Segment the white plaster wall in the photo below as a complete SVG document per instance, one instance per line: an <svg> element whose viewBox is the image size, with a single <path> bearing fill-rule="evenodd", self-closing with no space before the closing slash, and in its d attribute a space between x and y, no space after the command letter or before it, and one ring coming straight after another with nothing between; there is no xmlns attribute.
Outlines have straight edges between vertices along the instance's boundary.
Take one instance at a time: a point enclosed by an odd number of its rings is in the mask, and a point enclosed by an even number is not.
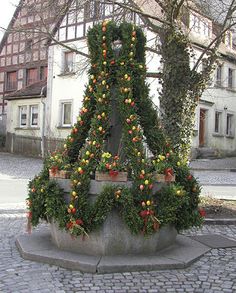
<svg viewBox="0 0 236 293"><path fill-rule="evenodd" d="M81 73L81 68L85 62L85 58L76 54L76 62L78 66L78 71L76 75L61 75L63 64L63 52L66 50L56 44L49 49L49 66L48 89L47 106L46 125L47 137L64 138L70 133L70 128L60 128L60 101L72 100L73 110L73 123L75 122L82 102L84 90L88 80L86 70ZM207 136L206 141L208 147L231 151L235 150L236 146L236 140L225 136L226 122L226 113L229 112L236 115L236 91L223 88L215 88L211 86L203 93L202 100L213 103L213 105L200 103L196 110L195 130L199 130L199 116L200 108L207 109L207 120L208 122L206 132ZM148 52L146 53L148 72L158 73L161 70L160 55ZM155 105L159 106L158 89L160 89L160 85L157 78L148 78L147 81L150 87L150 94ZM222 110L222 126L224 131L221 137L214 136L214 120L215 110ZM224 61L223 72L223 87L227 86L228 67L236 69L236 66L230 62ZM152 33L147 30L147 43L149 47L155 48L158 41ZM72 45L87 53L86 41L78 41L68 45ZM193 137L192 146L199 147L199 137L197 132L197 136ZM196 48L196 56L196 60L202 52ZM236 90L236 71L234 77L234 86ZM214 80L215 73L211 76ZM194 60L192 60L192 67L194 63ZM200 65L198 70L202 70Z"/></svg>
<svg viewBox="0 0 236 293"><path fill-rule="evenodd" d="M55 45L50 47L49 51L48 78L47 108L46 123L46 132L48 137L65 138L70 133L70 129L60 127L61 111L59 102L68 100L72 101L73 121L75 123L81 106L85 87L88 81L87 70L84 70L84 66L86 62L86 58L76 54L77 73L74 75L61 75L63 66L63 52L65 52L64 48L58 45ZM147 64L149 72L156 73L160 71L160 57L154 53L147 53ZM147 81L150 87L150 95L153 99L154 103L159 106L159 101L157 93L158 86L159 88L160 86L157 78L148 78ZM68 46L76 47L77 48L85 53L89 53L86 44L86 40L65 44ZM153 34L149 32L148 35L148 39L152 41L147 43L152 47L156 46L156 41Z"/></svg>
<svg viewBox="0 0 236 293"><path fill-rule="evenodd" d="M205 102L200 102L196 110L196 130L200 129L199 128L199 118L200 108L207 109L206 140L206 146L217 149L230 152L236 150L236 133L235 129L236 125L236 65L233 63L226 60L219 60L223 64L222 77L222 87L218 87L218 88L214 86L215 77L216 73L214 71L213 81L211 85L204 92L201 99L207 102L211 102L213 104L208 106ZM226 137L226 121L227 113L234 114L234 137ZM221 120L221 136L214 134L215 121L215 111L222 111ZM234 70L233 77L233 88L231 89L228 88L228 68L232 68ZM199 135L193 137L193 147L199 147Z"/></svg>
<svg viewBox="0 0 236 293"><path fill-rule="evenodd" d="M60 103L63 101L72 101L72 110L73 124L75 123L81 106L84 92L87 81L87 70L85 69L86 59L80 55L77 54L75 58L76 66L75 74L71 74L65 75L62 74L63 62L63 56L65 49L59 45L55 45L50 47L49 54L49 73L48 86L47 109L47 118L46 125L47 136L61 138L65 138L69 133L71 129L60 127L61 116L61 112ZM87 53L87 50L85 41L78 41L71 44L66 44L69 45L75 46L83 52Z"/></svg>
<svg viewBox="0 0 236 293"><path fill-rule="evenodd" d="M39 98L32 98L32 99L16 100L14 100L8 101L8 105L7 126L7 132L14 133L17 135L31 136L40 137L41 133L40 132L40 128L42 121L42 105ZM30 127L29 124L30 118L30 114L29 107L32 105L38 105L39 109L38 126L36 127ZM19 127L19 107L21 106L28 106L27 117L28 115L28 125L25 127Z"/></svg>

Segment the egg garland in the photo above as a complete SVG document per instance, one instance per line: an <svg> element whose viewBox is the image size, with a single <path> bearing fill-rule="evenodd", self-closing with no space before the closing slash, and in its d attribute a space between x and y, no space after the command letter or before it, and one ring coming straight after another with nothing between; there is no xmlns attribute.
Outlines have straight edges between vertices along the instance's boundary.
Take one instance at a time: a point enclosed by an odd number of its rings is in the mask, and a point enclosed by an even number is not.
<svg viewBox="0 0 236 293"><path fill-rule="evenodd" d="M60 227L64 227L72 236L86 234L99 227L104 221L108 213L115 207L120 210L124 221L133 233L151 234L156 232L162 224L166 224L164 218L159 219L156 195L152 192L154 183L151 164L146 157L143 143L145 134L148 144L154 154L165 153L169 146L167 146L166 139L157 123L157 115L147 95L148 89L145 80L146 76L145 55L145 38L141 30L132 24L124 23L119 26L112 22L104 22L88 31L88 44L91 55L91 67L89 73L89 82L86 88L82 107L77 122L73 127L64 145L65 161L69 161L73 171L71 177L71 196L70 201L65 207L61 215L54 214L60 222ZM123 126L123 142L125 151L132 173L131 173L133 184L132 188L117 186L107 186L101 193L94 204L90 203L88 198L91 176L95 171L102 156L104 143L109 129L109 118L111 111L110 103L111 99L111 89L115 83L119 93L118 106ZM122 43L120 55L116 57L112 49L112 42L116 39L120 39ZM187 183L195 194L196 198L198 196L196 180L188 175ZM183 191L181 186L179 190L175 191L175 195L179 200L178 205L185 201L187 192ZM176 170L182 166L175 165ZM192 209L197 209L194 204ZM142 93L140 87L145 91Z"/></svg>

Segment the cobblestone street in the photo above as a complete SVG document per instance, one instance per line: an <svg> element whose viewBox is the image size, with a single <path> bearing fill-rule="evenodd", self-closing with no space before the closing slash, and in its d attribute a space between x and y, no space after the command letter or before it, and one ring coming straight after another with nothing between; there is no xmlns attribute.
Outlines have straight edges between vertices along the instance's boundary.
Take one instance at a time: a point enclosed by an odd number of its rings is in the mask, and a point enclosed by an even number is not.
<svg viewBox="0 0 236 293"><path fill-rule="evenodd" d="M92 292L104 293L139 292L188 292L217 293L221 292L230 293L236 292L236 248L218 249L213 249L203 257L186 269L145 272L121 273L100 275L84 274L77 271L72 271L49 265L30 261L22 259L15 245L15 240L17 236L26 232L26 217L23 211L25 203L18 201L9 205L6 200L6 203L0 205L0 293L29 293L38 292L43 293L49 292L53 293ZM14 182L17 180L26 180L31 178L41 170L42 164L42 160L0 153L0 178L10 180ZM186 234L220 234L236 240L236 226L205 226L199 230L187 231ZM225 179L229 174L224 173L225 177L215 173L214 174L209 171L205 171L204 175L209 173L209 177L202 176L202 180L208 178L209 184L213 176L220 176L215 179L220 184L222 179L226 185ZM231 173L229 181L234 180L236 173ZM0 195L5 198L8 195L2 194Z"/></svg>
<svg viewBox="0 0 236 293"><path fill-rule="evenodd" d="M222 292L231 293L236 292L236 248L220 249L213 249L202 258L187 269L159 271L109 274L102 275L82 274L77 271L71 271L57 267L25 260L21 258L15 244L15 239L17 235L25 233L26 227L26 221L24 213L17 213L17 211L6 212L0 211L0 233L1 237L0 246L0 292L18 293L35 292L54 292L58 293L67 292L98 292L100 293L125 292L192 292L217 293ZM236 239L236 226L205 226L200 230L190 231L186 234L207 234L211 233L224 235L232 239Z"/></svg>

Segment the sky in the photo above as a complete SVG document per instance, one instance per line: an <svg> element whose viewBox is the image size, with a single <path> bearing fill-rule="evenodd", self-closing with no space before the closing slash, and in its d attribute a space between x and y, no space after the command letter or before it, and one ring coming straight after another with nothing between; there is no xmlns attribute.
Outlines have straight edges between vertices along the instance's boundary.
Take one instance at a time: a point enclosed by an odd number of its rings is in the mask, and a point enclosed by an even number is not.
<svg viewBox="0 0 236 293"><path fill-rule="evenodd" d="M16 7L15 7L19 2L21 0L0 0L1 1L0 6L0 27L2 27L6 28L8 25L12 17ZM0 40L2 39L3 33L0 29Z"/></svg>

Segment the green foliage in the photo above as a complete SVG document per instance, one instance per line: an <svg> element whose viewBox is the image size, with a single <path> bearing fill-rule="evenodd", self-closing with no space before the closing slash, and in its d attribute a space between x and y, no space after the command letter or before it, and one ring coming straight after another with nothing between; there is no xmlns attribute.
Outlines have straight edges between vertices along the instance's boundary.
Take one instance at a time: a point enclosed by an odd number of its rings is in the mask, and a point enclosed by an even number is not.
<svg viewBox="0 0 236 293"><path fill-rule="evenodd" d="M156 193L155 198L156 207L157 211L158 218L160 221L162 225L169 224L173 224L174 226L176 222L180 215L178 212L181 208L187 201L186 193L180 185L176 184L169 184L171 185L164 186L160 191Z"/></svg>
<svg viewBox="0 0 236 293"><path fill-rule="evenodd" d="M103 22L88 31L88 42L91 59L91 67L89 73L89 83L86 88L82 106L78 120L65 142L64 149L45 162L43 172L30 182L29 205L31 223L36 226L40 219L52 218L59 223L60 227L65 229L75 236L88 233L98 228L105 220L108 214L115 208L119 211L126 224L133 233L153 234L162 225L170 223L175 225L179 230L200 224L200 218L197 208L199 191L199 187L195 179L190 175L189 170L180 158L172 153L168 138L163 133L157 114L148 95L148 87L145 82L146 73L145 60L145 38L141 30L131 24L124 23L119 26L112 22ZM117 104L122 123L122 141L124 154L130 170L133 183L131 188L110 185L105 188L92 204L89 198L89 192L91 177L97 170L105 171L107 162L111 165L115 162L114 171L120 171L123 167L119 165L116 159L108 162L104 155L105 143L109 130L111 87L117 88ZM157 194L153 194L153 185L156 184L153 175L153 167L150 160L146 156L143 144L144 134L152 152L155 156L154 160L157 161L161 154L165 156L165 166L161 169L176 172L177 183L162 188ZM67 169L69 165L72 169L70 203L66 205L63 197L63 193L54 181L49 180L48 175L49 168ZM112 42L118 39L122 42L121 52L117 58L112 49ZM174 46L174 40L169 39L170 46ZM180 52L185 45L181 46L180 40Z"/></svg>
<svg viewBox="0 0 236 293"><path fill-rule="evenodd" d="M120 160L119 156L112 156L111 153L107 152L102 154L101 159L97 167L97 170L101 172L115 172L124 171L126 170L125 166Z"/></svg>
<svg viewBox="0 0 236 293"><path fill-rule="evenodd" d="M48 170L46 166L40 174L30 181L29 186L29 191L27 201L29 212L29 217L33 226L37 226L40 220L47 220L53 218L58 221L61 227L65 227L66 205L64 198L64 192L58 186L55 181L49 180L48 175ZM47 163L45 161L45 167Z"/></svg>
<svg viewBox="0 0 236 293"><path fill-rule="evenodd" d="M173 27L164 28L164 32L162 40L161 52L163 65L163 71L161 75L161 80L162 88L160 96L160 103L163 110L163 117L162 119L165 131L168 136L171 140L176 152L179 154L189 154L190 143L194 122L196 104L196 93L193 93L194 85L197 81L197 75L192 73L190 66L190 56L189 43L184 33Z"/></svg>

